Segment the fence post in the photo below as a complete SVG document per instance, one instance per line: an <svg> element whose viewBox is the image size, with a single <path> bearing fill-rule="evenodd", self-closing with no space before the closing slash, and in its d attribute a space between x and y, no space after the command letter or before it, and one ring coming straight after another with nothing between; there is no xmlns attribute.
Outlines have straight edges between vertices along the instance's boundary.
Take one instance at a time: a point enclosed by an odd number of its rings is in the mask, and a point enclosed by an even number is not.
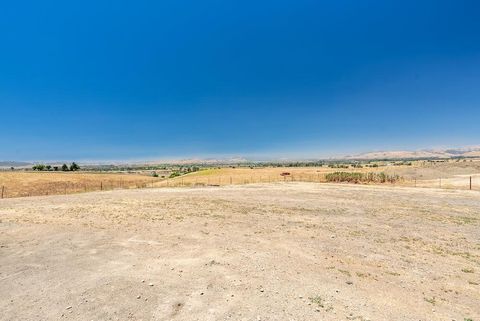
<svg viewBox="0 0 480 321"><path fill-rule="evenodd" d="M4 198L4 194L5 186L2 185L1 198L3 199Z"/></svg>
<svg viewBox="0 0 480 321"><path fill-rule="evenodd" d="M100 186L101 192L103 189L103 182L101 182Z"/></svg>
<svg viewBox="0 0 480 321"><path fill-rule="evenodd" d="M472 190L472 176L470 176L469 179L469 189Z"/></svg>

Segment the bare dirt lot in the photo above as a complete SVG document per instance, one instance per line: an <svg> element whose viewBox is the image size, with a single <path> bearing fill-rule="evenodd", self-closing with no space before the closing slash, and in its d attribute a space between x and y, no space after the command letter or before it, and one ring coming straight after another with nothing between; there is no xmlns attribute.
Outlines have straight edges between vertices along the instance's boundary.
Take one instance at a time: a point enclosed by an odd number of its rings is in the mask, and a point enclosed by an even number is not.
<svg viewBox="0 0 480 321"><path fill-rule="evenodd" d="M0 200L0 319L5 320L426 320L480 320L480 192L465 191L304 183L276 183L204 188L121 190L70 195L37 197Z"/></svg>

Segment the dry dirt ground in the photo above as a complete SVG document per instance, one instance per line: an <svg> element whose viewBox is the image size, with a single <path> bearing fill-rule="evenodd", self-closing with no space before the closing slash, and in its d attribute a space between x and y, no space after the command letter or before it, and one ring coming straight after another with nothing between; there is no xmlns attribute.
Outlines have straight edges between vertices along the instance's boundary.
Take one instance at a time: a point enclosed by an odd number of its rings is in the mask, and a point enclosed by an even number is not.
<svg viewBox="0 0 480 321"><path fill-rule="evenodd" d="M480 192L465 191L303 183L277 183L220 187L126 190L0 200L0 320L397 320L480 320Z"/></svg>

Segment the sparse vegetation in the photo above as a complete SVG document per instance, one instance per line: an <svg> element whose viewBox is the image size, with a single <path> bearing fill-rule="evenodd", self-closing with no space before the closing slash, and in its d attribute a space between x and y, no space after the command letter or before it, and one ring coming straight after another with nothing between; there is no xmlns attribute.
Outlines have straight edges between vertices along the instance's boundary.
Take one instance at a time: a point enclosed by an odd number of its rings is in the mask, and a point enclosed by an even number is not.
<svg viewBox="0 0 480 321"><path fill-rule="evenodd" d="M425 296L424 300L429 303L433 305L437 304L436 303L436 301L435 297L430 298L426 298Z"/></svg>
<svg viewBox="0 0 480 321"><path fill-rule="evenodd" d="M320 296L315 296L313 297L309 297L310 302L313 304L315 304L319 306L320 307L324 308L324 301L322 297Z"/></svg>
<svg viewBox="0 0 480 321"><path fill-rule="evenodd" d="M36 295L56 297L61 283L63 292L82 297L86 275L109 282L112 273L119 276L114 287L102 286L95 290L95 296L111 298L111 305L117 307L131 302L158 307L146 288L151 281L155 284L151 290L159 289L178 298L186 298L185 307L198 300L224 305L226 297L234 310L260 303L265 311L279 306L278 316L286 304L296 319L357 320L408 320L400 316L412 316L424 320L451 320L452 314L475 318L478 285L476 263L479 257L480 243L475 236L480 220L458 225L450 217L474 217L480 208L480 201L468 191L446 193L431 189L402 188L314 184L298 182L284 183L281 173L287 171L299 179L318 179L319 168L223 169L206 170L178 177L178 182L216 184L220 173L223 183L231 175L239 175L237 182L252 175L276 177L281 183L223 188L198 187L171 192L160 189L142 190L116 190L111 192L57 197L41 197L22 200L2 199L1 220L18 230L3 234L1 245L12 271L20 271L25 265L24 251L35 253L41 264L52 269L46 282L29 290ZM64 186L82 191L85 185L99 189L101 181L105 189L135 177L158 186L163 181L154 179L151 170L142 175L80 172L0 172L0 181L5 182L7 177L16 177L20 187L38 184L31 179L59 180L55 186L62 195ZM18 287L18 278L6 278L1 285L4 293L14 293L8 319L14 319L26 304L25 287ZM116 264L105 269L105 263L121 246L128 247L132 255L115 255ZM77 305L74 300L69 302L79 319L91 311L89 304ZM42 269L27 269L21 277L27 279L46 275ZM453 282L444 282L445 271L452 271ZM45 307L43 301L34 303L40 314ZM208 279L218 272L230 277ZM473 275L460 272L466 268L476 269ZM441 257L432 251L435 246L443 250ZM13 253L20 253L15 260L11 259ZM386 301L394 302L385 310ZM254 320L257 314L244 316ZM134 299L139 295L149 301ZM70 260L76 264L62 264ZM135 183L124 183L125 188ZM357 302L358 292L363 296ZM92 260L92 251L97 259Z"/></svg>

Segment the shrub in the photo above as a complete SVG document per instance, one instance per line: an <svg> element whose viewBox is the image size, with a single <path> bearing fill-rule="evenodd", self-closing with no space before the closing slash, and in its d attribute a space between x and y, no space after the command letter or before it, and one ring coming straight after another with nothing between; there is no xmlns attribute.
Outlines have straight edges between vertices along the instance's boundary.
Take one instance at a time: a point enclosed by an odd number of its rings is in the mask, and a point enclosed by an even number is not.
<svg viewBox="0 0 480 321"><path fill-rule="evenodd" d="M181 174L180 172L174 172L168 177L170 178L174 178L182 175Z"/></svg>
<svg viewBox="0 0 480 321"><path fill-rule="evenodd" d="M326 175L326 180L329 182L339 182L358 183L367 182L384 183L388 182L393 183L401 179L398 175L388 175L382 172L380 173L368 173L346 172L334 172Z"/></svg>
<svg viewBox="0 0 480 321"><path fill-rule="evenodd" d="M34 170L42 171L45 170L45 165L43 164L39 164L35 165L31 168Z"/></svg>

